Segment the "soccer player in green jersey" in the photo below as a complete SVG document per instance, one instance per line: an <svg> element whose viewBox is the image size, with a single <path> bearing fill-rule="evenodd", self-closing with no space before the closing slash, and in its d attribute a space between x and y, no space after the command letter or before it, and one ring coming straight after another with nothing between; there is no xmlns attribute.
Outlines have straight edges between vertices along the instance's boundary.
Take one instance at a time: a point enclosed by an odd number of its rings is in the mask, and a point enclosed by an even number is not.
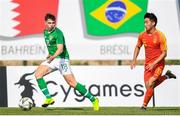
<svg viewBox="0 0 180 116"><path fill-rule="evenodd" d="M72 72L70 67L69 54L67 48L66 49L65 39L61 30L57 28L55 24L56 19L54 15L50 14L46 14L45 18L45 22L46 28L44 31L44 36L45 40L48 50L49 54L46 60L43 62L41 64L37 69L35 73L35 76L37 80L38 85L44 95L45 95L46 99L42 107L48 107L46 106L51 105L55 102L50 94L45 81L43 78L45 75L50 73L55 70L59 70L68 84L80 93L91 101L93 105L93 109L96 111L100 110L99 109L99 103L98 99L93 96L81 83L77 82Z"/></svg>

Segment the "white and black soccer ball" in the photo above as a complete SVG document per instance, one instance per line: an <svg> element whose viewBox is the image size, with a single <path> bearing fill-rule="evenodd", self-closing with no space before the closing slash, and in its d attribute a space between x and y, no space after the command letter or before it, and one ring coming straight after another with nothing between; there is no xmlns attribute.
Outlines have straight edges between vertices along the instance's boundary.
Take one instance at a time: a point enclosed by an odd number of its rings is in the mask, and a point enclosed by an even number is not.
<svg viewBox="0 0 180 116"><path fill-rule="evenodd" d="M28 111L29 110L33 107L33 103L32 99L28 97L23 97L25 98L20 99L19 103L19 107L24 111Z"/></svg>

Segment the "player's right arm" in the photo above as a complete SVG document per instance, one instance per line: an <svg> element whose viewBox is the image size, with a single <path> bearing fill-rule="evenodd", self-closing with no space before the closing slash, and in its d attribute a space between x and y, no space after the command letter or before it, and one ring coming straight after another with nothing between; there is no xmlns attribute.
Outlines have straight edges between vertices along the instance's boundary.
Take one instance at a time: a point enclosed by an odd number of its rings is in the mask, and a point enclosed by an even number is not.
<svg viewBox="0 0 180 116"><path fill-rule="evenodd" d="M46 57L47 60L50 56L50 54L47 54L49 55Z"/></svg>
<svg viewBox="0 0 180 116"><path fill-rule="evenodd" d="M136 46L134 52L133 59L131 63L131 69L135 68L137 60L137 56L139 55L140 47Z"/></svg>
<svg viewBox="0 0 180 116"><path fill-rule="evenodd" d="M141 34L138 38L138 41L136 46L134 50L133 60L131 62L131 67L130 65L131 69L134 69L136 65L138 54L139 56L140 49L143 43L141 38Z"/></svg>

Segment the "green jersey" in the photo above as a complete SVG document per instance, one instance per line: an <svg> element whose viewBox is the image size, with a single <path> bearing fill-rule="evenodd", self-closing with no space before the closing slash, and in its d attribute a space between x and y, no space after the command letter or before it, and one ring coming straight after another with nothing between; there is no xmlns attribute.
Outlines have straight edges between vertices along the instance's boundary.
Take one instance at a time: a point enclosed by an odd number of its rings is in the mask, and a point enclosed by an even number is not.
<svg viewBox="0 0 180 116"><path fill-rule="evenodd" d="M55 58L60 58L69 59L69 54L66 47L65 42L65 40L63 34L61 30L57 28L56 28L50 32L46 29L44 32L44 36L48 51L50 55L54 55L57 50L57 44L63 44L63 52Z"/></svg>

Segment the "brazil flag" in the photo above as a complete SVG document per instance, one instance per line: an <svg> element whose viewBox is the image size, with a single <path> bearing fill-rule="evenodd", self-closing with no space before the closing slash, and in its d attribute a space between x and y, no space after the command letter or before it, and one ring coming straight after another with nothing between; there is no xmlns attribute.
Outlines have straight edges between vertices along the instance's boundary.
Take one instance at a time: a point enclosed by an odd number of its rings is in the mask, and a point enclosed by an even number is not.
<svg viewBox="0 0 180 116"><path fill-rule="evenodd" d="M87 32L89 35L100 36L104 36L117 34L126 33L138 33L144 30L144 14L145 14L147 10L147 6L148 0L82 0L84 9Z"/></svg>

